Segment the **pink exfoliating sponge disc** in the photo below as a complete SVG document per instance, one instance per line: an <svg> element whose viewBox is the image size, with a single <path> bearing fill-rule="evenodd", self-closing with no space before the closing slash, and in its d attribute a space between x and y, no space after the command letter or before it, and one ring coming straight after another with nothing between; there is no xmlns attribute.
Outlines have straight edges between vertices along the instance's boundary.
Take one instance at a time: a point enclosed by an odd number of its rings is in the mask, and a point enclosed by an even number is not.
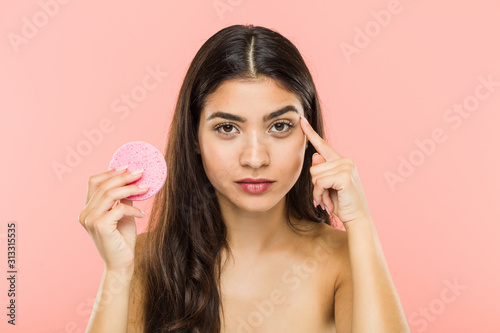
<svg viewBox="0 0 500 333"><path fill-rule="evenodd" d="M147 192L137 195L131 195L125 199L138 201L145 200L155 195L163 186L166 180L167 172L167 166L163 154L155 147L147 142L139 141L134 141L125 144L116 150L109 164L109 170L122 166L128 165L127 171L133 171L139 169L143 169L142 177L135 181L126 185L144 184L150 187Z"/></svg>

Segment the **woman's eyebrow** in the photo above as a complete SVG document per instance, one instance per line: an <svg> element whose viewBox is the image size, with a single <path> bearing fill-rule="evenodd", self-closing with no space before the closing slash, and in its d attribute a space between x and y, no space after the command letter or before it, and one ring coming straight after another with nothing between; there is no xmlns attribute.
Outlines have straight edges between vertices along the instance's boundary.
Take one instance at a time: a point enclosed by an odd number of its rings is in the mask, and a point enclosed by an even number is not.
<svg viewBox="0 0 500 333"><path fill-rule="evenodd" d="M238 116L233 114L220 111L219 111L212 113L206 120L208 121L212 119L217 117L230 120L241 122L246 122L247 120L246 118ZM292 111L298 113L299 113L295 106L291 105L287 105L287 106L263 116L263 122L265 122L269 120L277 117L285 113Z"/></svg>

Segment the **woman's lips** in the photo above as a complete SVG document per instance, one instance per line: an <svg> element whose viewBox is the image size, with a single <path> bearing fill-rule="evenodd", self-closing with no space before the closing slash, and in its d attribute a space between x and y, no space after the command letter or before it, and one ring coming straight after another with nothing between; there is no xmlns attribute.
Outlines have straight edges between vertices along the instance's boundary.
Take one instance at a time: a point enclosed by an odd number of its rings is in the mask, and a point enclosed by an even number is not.
<svg viewBox="0 0 500 333"><path fill-rule="evenodd" d="M238 186L245 191L249 193L255 194L262 193L268 190L274 183L274 182L253 183L237 182Z"/></svg>

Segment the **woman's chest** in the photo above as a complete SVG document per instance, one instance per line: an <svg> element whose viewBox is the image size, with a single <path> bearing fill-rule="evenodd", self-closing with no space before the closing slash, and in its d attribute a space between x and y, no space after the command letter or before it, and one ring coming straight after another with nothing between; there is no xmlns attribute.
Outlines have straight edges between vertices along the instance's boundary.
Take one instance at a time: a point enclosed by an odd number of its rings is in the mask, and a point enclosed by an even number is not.
<svg viewBox="0 0 500 333"><path fill-rule="evenodd" d="M265 260L261 262L243 263L225 270L221 277L222 306L224 311L223 323L226 323L221 332L227 333L232 332L242 333L257 332L335 332L333 318L334 309L333 296L335 273L328 261L325 257L311 255L300 259L284 258L280 260Z"/></svg>

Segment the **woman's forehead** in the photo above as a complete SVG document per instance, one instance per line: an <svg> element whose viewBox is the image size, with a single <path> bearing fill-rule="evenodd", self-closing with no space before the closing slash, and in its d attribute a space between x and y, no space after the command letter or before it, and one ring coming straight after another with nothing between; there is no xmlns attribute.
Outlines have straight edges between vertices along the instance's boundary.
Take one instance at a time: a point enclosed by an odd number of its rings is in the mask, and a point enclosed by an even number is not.
<svg viewBox="0 0 500 333"><path fill-rule="evenodd" d="M202 113L205 119L210 118L212 114L218 112L234 114L247 118L261 118L270 112L292 105L294 110L303 115L301 104L297 96L289 91L283 89L272 80L255 80L251 81L245 80L227 80L221 84L215 92L207 97Z"/></svg>

